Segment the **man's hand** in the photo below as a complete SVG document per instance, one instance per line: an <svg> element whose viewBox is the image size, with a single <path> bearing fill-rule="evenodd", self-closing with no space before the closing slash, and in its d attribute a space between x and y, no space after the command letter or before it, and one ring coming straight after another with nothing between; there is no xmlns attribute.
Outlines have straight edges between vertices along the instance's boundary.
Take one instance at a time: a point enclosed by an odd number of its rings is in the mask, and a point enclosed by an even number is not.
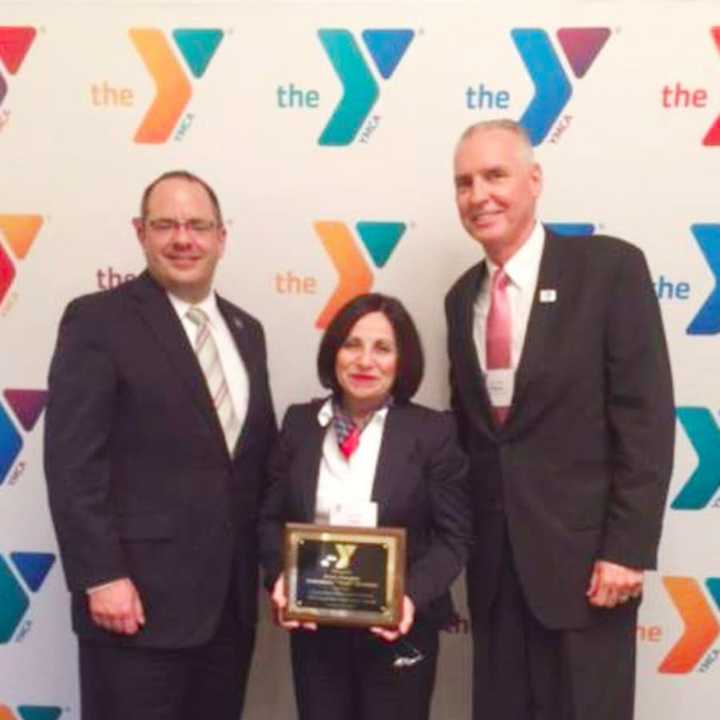
<svg viewBox="0 0 720 720"><path fill-rule="evenodd" d="M271 613L275 624L287 630L294 630L300 628L313 631L317 629L317 624L313 622L302 622L295 620L284 620L284 611L287 606L287 597L285 589L284 575L280 574L275 582L270 598L271 600Z"/></svg>
<svg viewBox="0 0 720 720"><path fill-rule="evenodd" d="M122 578L90 591L88 595L89 608L92 619L98 625L108 631L120 634L135 635L145 623L145 616L141 600L135 586L129 578Z"/></svg>
<svg viewBox="0 0 720 720"><path fill-rule="evenodd" d="M376 635L389 642L393 642L402 636L407 634L413 625L415 610L414 603L406 594L403 599L402 614L400 622L396 629L375 626L370 627L370 631Z"/></svg>
<svg viewBox="0 0 720 720"><path fill-rule="evenodd" d="M587 594L590 604L597 607L612 608L620 604L624 604L630 598L637 598L641 596L644 576L643 571L601 560L595 562Z"/></svg>

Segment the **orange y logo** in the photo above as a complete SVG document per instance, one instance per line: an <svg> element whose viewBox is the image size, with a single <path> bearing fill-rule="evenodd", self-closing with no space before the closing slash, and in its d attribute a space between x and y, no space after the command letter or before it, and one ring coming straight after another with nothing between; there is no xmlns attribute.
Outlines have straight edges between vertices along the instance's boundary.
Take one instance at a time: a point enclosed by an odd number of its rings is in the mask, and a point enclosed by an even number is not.
<svg viewBox="0 0 720 720"><path fill-rule="evenodd" d="M373 274L346 224L338 221L319 221L314 223L314 227L339 276L338 284L334 292L316 320L316 328L325 329L339 309L347 302L358 295L369 292L373 283ZM360 221L355 225L361 243L366 249L374 265L380 269L386 264L405 231L407 225L397 222L376 222Z"/></svg>
<svg viewBox="0 0 720 720"><path fill-rule="evenodd" d="M134 137L136 143L160 144L168 140L192 96L192 87L163 32L152 28L134 28L129 31L130 38L155 84L156 95ZM224 35L223 31L218 29L176 29L172 34L176 45L194 78L202 78Z"/></svg>
<svg viewBox="0 0 720 720"><path fill-rule="evenodd" d="M697 581L691 578L675 577L664 577L663 583L684 623L684 633L664 659L657 670L662 673L682 674L690 672L700 661L720 633L720 626ZM716 604L720 609L720 578L709 578L706 582L706 586Z"/></svg>
<svg viewBox="0 0 720 720"><path fill-rule="evenodd" d="M12 255L17 261L25 258L43 223L42 217L38 215L28 215L2 214L0 218L0 237L4 236L5 242L12 254L7 253L0 242L0 304L4 299L6 294L13 282L16 274L15 267L12 261Z"/></svg>

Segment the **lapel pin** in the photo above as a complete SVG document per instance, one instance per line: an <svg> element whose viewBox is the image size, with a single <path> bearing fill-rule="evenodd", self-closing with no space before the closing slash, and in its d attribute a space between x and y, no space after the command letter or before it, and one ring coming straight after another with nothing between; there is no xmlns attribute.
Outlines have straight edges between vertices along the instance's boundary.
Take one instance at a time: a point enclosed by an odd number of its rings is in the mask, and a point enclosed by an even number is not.
<svg viewBox="0 0 720 720"><path fill-rule="evenodd" d="M237 330L241 330L245 327L241 318L237 316L233 316L233 324Z"/></svg>
<svg viewBox="0 0 720 720"><path fill-rule="evenodd" d="M539 293L539 299L540 303L552 303L556 302L557 298L557 293L555 289L541 289Z"/></svg>

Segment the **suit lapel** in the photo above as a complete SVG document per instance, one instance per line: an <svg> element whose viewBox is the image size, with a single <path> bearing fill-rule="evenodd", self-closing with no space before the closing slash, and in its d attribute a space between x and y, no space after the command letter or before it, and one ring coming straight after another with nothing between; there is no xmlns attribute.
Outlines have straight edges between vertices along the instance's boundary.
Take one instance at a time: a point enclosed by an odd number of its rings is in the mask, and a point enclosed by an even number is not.
<svg viewBox="0 0 720 720"><path fill-rule="evenodd" d="M551 340L555 333L559 317L559 303L564 299L562 271L562 255L560 247L561 241L547 230L539 269L537 285L534 295L522 352L515 379L515 389L513 405L508 421L508 425L514 424L513 418L522 417L521 412L530 386L543 372L551 358L550 353L558 349ZM554 299L550 301L540 301L542 291L554 291Z"/></svg>
<svg viewBox="0 0 720 720"><path fill-rule="evenodd" d="M463 393L469 391L477 396L475 405L480 411L480 418L483 423L481 428L489 435L494 435L495 429L490 407L490 402L482 369L479 360L475 344L474 331L474 308L480 288L487 274L487 268L485 260L477 264L468 279L467 284L460 296L458 325L461 336L459 346L464 355L463 361L469 369L469 374L471 383L469 388L463 388Z"/></svg>
<svg viewBox="0 0 720 720"><path fill-rule="evenodd" d="M294 464L293 477L298 481L291 484L299 492L299 501L302 516L305 522L313 523L315 519L316 498L319 474L322 460L322 450L327 426L320 425L317 415L322 405L314 402L309 406L310 414L304 436L300 441L300 451Z"/></svg>
<svg viewBox="0 0 720 720"><path fill-rule="evenodd" d="M225 446L221 428L202 371L182 325L164 290L154 282L146 271L140 275L133 290L133 296L136 301L139 314L149 327L187 388L192 400L205 420Z"/></svg>
<svg viewBox="0 0 720 720"><path fill-rule="evenodd" d="M404 473L408 459L412 456L415 434L410 415L404 407L390 407L387 415L376 468L371 498L378 506L378 525L382 526L393 495L398 486L403 480Z"/></svg>

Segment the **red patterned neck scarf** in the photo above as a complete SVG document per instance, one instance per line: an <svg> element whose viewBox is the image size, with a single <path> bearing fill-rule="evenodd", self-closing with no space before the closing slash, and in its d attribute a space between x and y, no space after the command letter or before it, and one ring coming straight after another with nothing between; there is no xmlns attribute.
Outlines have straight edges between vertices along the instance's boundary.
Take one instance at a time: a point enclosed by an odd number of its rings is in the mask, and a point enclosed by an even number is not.
<svg viewBox="0 0 720 720"><path fill-rule="evenodd" d="M392 406L392 398L388 398L381 407L369 414L359 423L354 421L348 412L347 413L337 401L333 400L333 418L332 420L339 448L347 461L358 447L361 433L374 417L376 412L386 407Z"/></svg>

